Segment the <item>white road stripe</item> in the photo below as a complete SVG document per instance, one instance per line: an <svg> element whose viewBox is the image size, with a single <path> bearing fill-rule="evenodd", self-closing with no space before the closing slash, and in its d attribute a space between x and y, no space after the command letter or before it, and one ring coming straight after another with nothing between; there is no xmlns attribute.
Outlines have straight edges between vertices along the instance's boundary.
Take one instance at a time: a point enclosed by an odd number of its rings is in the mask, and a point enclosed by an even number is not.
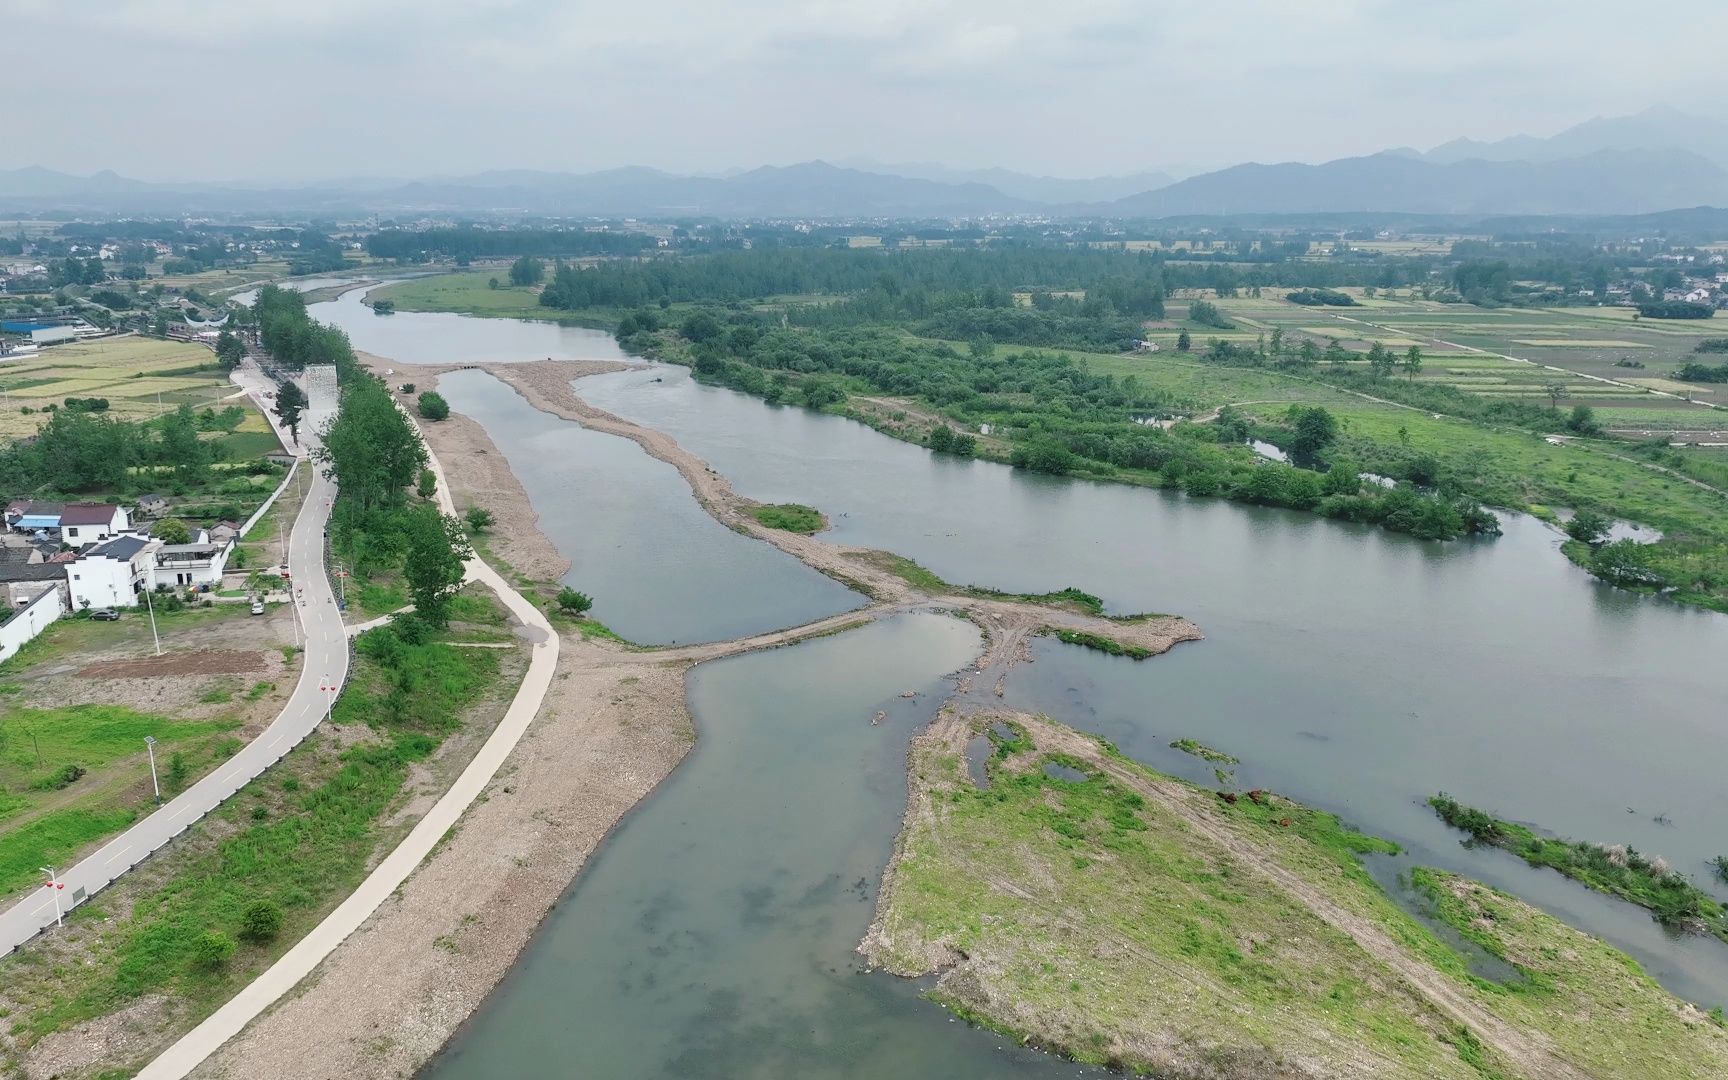
<svg viewBox="0 0 1728 1080"><path fill-rule="evenodd" d="M108 859L106 860L106 864L111 864L120 858L130 850L130 844L121 849Z"/></svg>

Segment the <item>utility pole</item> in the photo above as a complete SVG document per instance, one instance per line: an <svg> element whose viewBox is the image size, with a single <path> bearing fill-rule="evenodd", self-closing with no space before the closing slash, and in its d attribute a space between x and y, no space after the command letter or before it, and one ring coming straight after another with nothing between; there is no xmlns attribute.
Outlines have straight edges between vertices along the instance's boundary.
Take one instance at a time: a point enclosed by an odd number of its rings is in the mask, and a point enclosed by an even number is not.
<svg viewBox="0 0 1728 1080"><path fill-rule="evenodd" d="M63 918L59 895L64 886L59 880L54 869L50 867L39 868L49 877L44 886L49 889L54 899L56 915L56 926L63 926Z"/></svg>
<svg viewBox="0 0 1728 1080"><path fill-rule="evenodd" d="M147 746L155 800L156 805L161 805L162 800L153 750L156 740L153 736L146 735L144 740Z"/></svg>
<svg viewBox="0 0 1728 1080"><path fill-rule="evenodd" d="M146 599L155 647L155 656L163 655L153 609L152 594L154 590L154 574L151 579L145 591Z"/></svg>

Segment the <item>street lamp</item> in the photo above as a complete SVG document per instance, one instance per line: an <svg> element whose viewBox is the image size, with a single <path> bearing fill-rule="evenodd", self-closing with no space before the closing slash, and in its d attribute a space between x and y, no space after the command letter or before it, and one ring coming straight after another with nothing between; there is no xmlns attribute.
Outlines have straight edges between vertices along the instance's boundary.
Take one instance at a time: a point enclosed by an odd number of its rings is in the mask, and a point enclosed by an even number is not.
<svg viewBox="0 0 1728 1080"><path fill-rule="evenodd" d="M156 804L160 805L162 801L156 766L154 759L153 748L156 742L155 737L147 735L144 739L149 757L150 767Z"/></svg>
<svg viewBox="0 0 1728 1080"><path fill-rule="evenodd" d="M59 892L65 887L58 879L55 870L50 867L42 867L41 871L48 875L48 881L44 884L50 891L54 899L56 914L56 926L63 926L63 919L59 896Z"/></svg>

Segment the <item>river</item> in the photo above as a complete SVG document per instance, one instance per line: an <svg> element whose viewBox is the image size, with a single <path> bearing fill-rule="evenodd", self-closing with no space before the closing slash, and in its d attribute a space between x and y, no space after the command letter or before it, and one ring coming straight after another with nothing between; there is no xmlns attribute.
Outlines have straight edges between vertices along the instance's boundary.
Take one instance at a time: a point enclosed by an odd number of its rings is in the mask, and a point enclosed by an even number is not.
<svg viewBox="0 0 1728 1080"><path fill-rule="evenodd" d="M855 423L696 384L678 367L583 379L577 390L594 404L672 435L758 500L810 502L830 515L833 540L900 551L953 581L1032 591L1075 585L1103 596L1114 611L1161 610L1194 618L1209 639L1141 664L1043 641L1009 680L1009 701L1104 735L1151 765L1204 780L1210 769L1167 748L1172 738L1192 736L1243 758L1237 777L1334 810L1409 849L1380 872L1419 862L1452 868L1511 890L1628 950L1672 989L1709 1005L1728 1001L1728 951L1710 939L1668 937L1644 912L1492 851L1467 851L1421 802L1434 791L1575 836L1661 853L1701 882L1706 859L1728 848L1719 830L1728 748L1720 734L1728 619L1613 590L1593 581L1558 554L1556 533L1532 519L1509 514L1503 538L1437 544L1288 512L1154 491L1023 474L991 463L941 458ZM736 775L700 768L702 745L719 729L757 732L749 752L776 761L775 726L754 689L711 674L735 664L776 680L833 682L848 672L817 644L699 668L690 699L702 739L696 756L610 840L601 860L646 896L656 869L639 834L697 823L668 793L719 809L742 797ZM627 935L640 912L589 898L599 865L578 882L512 976L433 1070L437 1077L481 1076L504 1052L553 1006L617 988L606 969L553 962L577 938ZM832 951L789 942L775 968L749 970L816 998L835 977ZM733 934L749 930L741 897L712 891L697 866L658 887L731 913ZM786 798L779 803L780 826L823 835L850 806ZM671 1038L686 1014L642 1000L618 1039ZM543 1067L597 1034L561 1011L555 1029L535 1035ZM945 1018L932 1006L882 1013L856 1005L860 1027L877 1031L894 1016L893 1039ZM902 1074L831 1052L803 1062L818 1074L881 1076ZM878 792L888 818L849 819L885 853L901 795ZM996 1075L999 1050L966 1038L967 1062L950 1073ZM862 690L811 721L843 728L871 704ZM796 1044L801 1033L751 1009L763 1045ZM557 480L523 481L542 514L558 502ZM841 784L853 765L844 755L804 765ZM731 962L717 950L699 978L726 985ZM849 876L817 843L798 843L801 857ZM487 425L502 446L523 413ZM733 836L728 849L741 856L753 849L751 835ZM629 590L630 582L604 582L589 592ZM842 923L846 905L818 904Z"/></svg>

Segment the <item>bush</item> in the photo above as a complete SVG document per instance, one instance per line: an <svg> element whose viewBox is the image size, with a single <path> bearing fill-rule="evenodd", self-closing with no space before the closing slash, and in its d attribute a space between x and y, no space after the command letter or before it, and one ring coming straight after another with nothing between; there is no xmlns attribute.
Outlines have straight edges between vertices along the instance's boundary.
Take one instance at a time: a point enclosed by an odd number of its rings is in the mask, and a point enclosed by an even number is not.
<svg viewBox="0 0 1728 1080"><path fill-rule="evenodd" d="M242 913L240 935L242 939L255 943L264 943L275 939L282 928L283 914L281 907L271 899L258 899L249 903Z"/></svg>
<svg viewBox="0 0 1728 1080"><path fill-rule="evenodd" d="M427 391L420 394L418 398L418 411L420 416L428 420L441 421L448 418L450 411L447 401L437 391Z"/></svg>
<svg viewBox="0 0 1728 1080"><path fill-rule="evenodd" d="M593 607L593 599L586 594L569 587L563 587L557 595L556 602L560 610L568 614L577 615L583 615Z"/></svg>
<svg viewBox="0 0 1728 1080"><path fill-rule="evenodd" d="M487 531L495 522L494 515L489 511L480 507L470 507L465 514L465 520L470 531L477 533Z"/></svg>
<svg viewBox="0 0 1728 1080"><path fill-rule="evenodd" d="M208 972L220 970L235 950L236 946L234 941L218 931L206 930L195 941L191 950L191 965L198 970Z"/></svg>

